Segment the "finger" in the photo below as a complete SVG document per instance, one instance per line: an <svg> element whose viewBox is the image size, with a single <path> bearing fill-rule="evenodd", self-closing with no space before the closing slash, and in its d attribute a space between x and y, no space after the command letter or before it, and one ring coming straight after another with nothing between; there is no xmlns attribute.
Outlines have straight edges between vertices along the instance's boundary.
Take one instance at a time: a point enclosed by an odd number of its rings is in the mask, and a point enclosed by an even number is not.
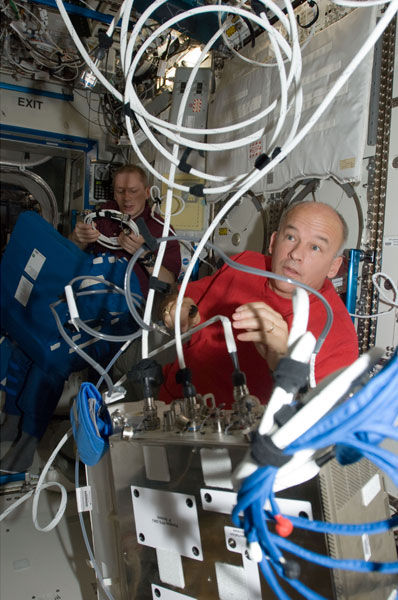
<svg viewBox="0 0 398 600"><path fill-rule="evenodd" d="M256 330L261 331L268 333L274 330L278 325L270 319L247 318L243 320L235 321L232 324L233 328L236 329Z"/></svg>
<svg viewBox="0 0 398 600"><path fill-rule="evenodd" d="M131 254L135 253L137 248L136 248L135 244L131 241L129 237L127 237L124 233L120 233L122 234L119 234L118 239L119 244L123 249Z"/></svg>
<svg viewBox="0 0 398 600"><path fill-rule="evenodd" d="M240 306L236 308L234 314L236 318L240 318L240 315L248 312L252 314L257 314L262 313L260 314L268 315L275 318L279 317L282 318L279 312L278 312L271 307L265 303L260 301L258 302L254 302L245 304Z"/></svg>
<svg viewBox="0 0 398 600"><path fill-rule="evenodd" d="M263 343L265 342L265 336L264 332L258 331L248 331L237 334L236 338L240 341L248 342Z"/></svg>
<svg viewBox="0 0 398 600"><path fill-rule="evenodd" d="M267 308L261 307L262 308L254 309L248 308L232 314L233 321L238 322L248 319L256 319L259 321L270 320L275 321L279 321L283 320L280 314L269 310Z"/></svg>

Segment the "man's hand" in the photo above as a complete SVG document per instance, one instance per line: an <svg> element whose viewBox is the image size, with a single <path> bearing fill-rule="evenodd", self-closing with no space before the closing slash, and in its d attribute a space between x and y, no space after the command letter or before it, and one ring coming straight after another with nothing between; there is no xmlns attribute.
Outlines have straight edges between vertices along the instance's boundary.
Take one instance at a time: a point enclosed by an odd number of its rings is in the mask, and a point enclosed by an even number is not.
<svg viewBox="0 0 398 600"><path fill-rule="evenodd" d="M69 239L83 249L88 245L96 242L100 236L100 232L92 227L92 225L81 221L78 221L72 233L70 234Z"/></svg>
<svg viewBox="0 0 398 600"><path fill-rule="evenodd" d="M180 319L181 323L181 330L183 333L194 327L200 323L200 315L197 307L194 301L190 297L185 297L183 300ZM169 298L164 307L162 313L163 321L168 329L174 329L175 325L175 315L177 303L177 297L175 296Z"/></svg>
<svg viewBox="0 0 398 600"><path fill-rule="evenodd" d="M271 370L275 369L281 357L285 355L287 351L288 329L287 324L281 315L266 304L262 302L253 302L238 307L231 317L233 321L232 325L234 329L246 330L236 336L238 340L243 341L254 342L256 348L262 357L267 361L268 365Z"/></svg>
<svg viewBox="0 0 398 600"><path fill-rule="evenodd" d="M121 232L118 237L118 241L120 246L126 251L131 254L134 254L145 242L145 241L142 235L135 235L132 231L128 236L125 232Z"/></svg>

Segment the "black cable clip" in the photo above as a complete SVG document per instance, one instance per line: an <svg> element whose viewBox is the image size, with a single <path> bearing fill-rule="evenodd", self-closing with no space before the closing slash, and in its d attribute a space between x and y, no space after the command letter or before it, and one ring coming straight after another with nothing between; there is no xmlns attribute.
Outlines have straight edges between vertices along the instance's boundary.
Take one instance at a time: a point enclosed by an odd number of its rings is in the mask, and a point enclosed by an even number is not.
<svg viewBox="0 0 398 600"><path fill-rule="evenodd" d="M257 0L251 0L251 7L256 16L259 16L267 10L264 4Z"/></svg>
<svg viewBox="0 0 398 600"><path fill-rule="evenodd" d="M183 153L177 168L181 171L185 173L189 173L193 167L190 165L186 162L190 154L191 150L191 148L186 148Z"/></svg>
<svg viewBox="0 0 398 600"><path fill-rule="evenodd" d="M196 389L192 382L192 374L190 369L186 367L186 368L178 370L175 377L177 383L182 385L183 389L183 395L186 399L186 397L192 397L196 395Z"/></svg>
<svg viewBox="0 0 398 600"><path fill-rule="evenodd" d="M316 8L316 12L313 19L307 24L303 26L300 22L300 18L298 14L297 16L297 22L300 27L304 29L310 28L317 21L319 17L319 8L315 1L313 0L308 0L308 5L311 7L315 6Z"/></svg>
<svg viewBox="0 0 398 600"><path fill-rule="evenodd" d="M300 362L288 357L283 357L279 362L273 374L273 377L276 385L289 393L297 392L300 388L304 387L307 382L309 375L309 364Z"/></svg>
<svg viewBox="0 0 398 600"><path fill-rule="evenodd" d="M191 194L198 197L203 197L205 196L204 191L204 185L202 184L198 184L191 186L189 189L190 194Z"/></svg>
<svg viewBox="0 0 398 600"><path fill-rule="evenodd" d="M188 383L192 381L192 373L190 369L186 367L178 370L175 377L177 383Z"/></svg>
<svg viewBox="0 0 398 600"><path fill-rule="evenodd" d="M154 360L146 358L140 361L135 365L132 368L127 374L127 379L133 382L140 383L143 388L144 397L152 397L154 394L152 390L163 383L163 373L161 365Z"/></svg>
<svg viewBox="0 0 398 600"><path fill-rule="evenodd" d="M284 454L282 449L276 446L269 435L261 435L258 431L254 431L250 434L251 442L251 457L261 466L271 466L279 468L291 460L291 456Z"/></svg>
<svg viewBox="0 0 398 600"><path fill-rule="evenodd" d="M272 159L273 159L280 154L281 150L282 150L281 147L277 146L277 148L276 146L272 153Z"/></svg>
<svg viewBox="0 0 398 600"><path fill-rule="evenodd" d="M164 294L168 294L170 291L170 284L166 282L162 281L156 277L152 276L150 276L149 281L149 288Z"/></svg>
<svg viewBox="0 0 398 600"><path fill-rule="evenodd" d="M107 35L106 31L102 29L100 29L98 33L99 47L104 50L108 50L112 45L113 41L112 37Z"/></svg>
<svg viewBox="0 0 398 600"><path fill-rule="evenodd" d="M127 103L123 105L123 111L124 115L130 117L128 118L133 119L134 122L137 127L137 128L142 129L140 124L135 113L131 108L129 103L127 101Z"/></svg>
<svg viewBox="0 0 398 600"><path fill-rule="evenodd" d="M269 156L267 154L263 153L256 158L254 165L256 169L261 170L266 166L268 165L271 160Z"/></svg>

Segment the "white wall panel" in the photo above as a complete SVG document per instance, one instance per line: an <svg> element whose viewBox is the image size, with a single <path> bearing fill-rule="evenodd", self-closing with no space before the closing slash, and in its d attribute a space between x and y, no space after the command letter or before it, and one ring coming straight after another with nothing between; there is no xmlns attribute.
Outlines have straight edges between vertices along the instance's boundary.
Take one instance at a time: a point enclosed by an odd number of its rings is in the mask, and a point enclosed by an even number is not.
<svg viewBox="0 0 398 600"><path fill-rule="evenodd" d="M367 56L308 135L265 181L260 181L253 191L258 192L282 190L288 184L305 177L325 178L333 174L340 182L360 180L362 159L367 127L369 95L373 53L369 52ZM314 36L303 52L303 67L302 80L304 104L300 127L306 123L316 108L373 29L375 24L375 11L371 9L357 9L330 27ZM235 58L224 67L216 97L209 110L209 127L220 126L244 120L270 104L279 94L279 76L276 69L253 67ZM272 136L274 123L268 121L264 125L270 130L258 143L227 153L210 153L208 160L208 169L215 174L234 175L251 169L258 154L265 152ZM256 39L254 60L261 60L260 44L265 42L265 36ZM278 145L282 146L291 123L290 116L278 140ZM255 125L246 128L245 133L249 134L259 127ZM219 136L219 140L231 139L231 134Z"/></svg>

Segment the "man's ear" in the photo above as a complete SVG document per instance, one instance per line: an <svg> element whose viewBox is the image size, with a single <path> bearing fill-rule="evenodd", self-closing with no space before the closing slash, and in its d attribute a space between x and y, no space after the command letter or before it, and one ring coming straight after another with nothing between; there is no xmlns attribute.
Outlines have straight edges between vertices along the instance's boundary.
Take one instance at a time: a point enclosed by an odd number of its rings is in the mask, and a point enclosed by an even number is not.
<svg viewBox="0 0 398 600"><path fill-rule="evenodd" d="M277 236L277 232L273 232L271 236L269 245L268 250L269 254L272 255L273 248L274 248Z"/></svg>
<svg viewBox="0 0 398 600"><path fill-rule="evenodd" d="M337 256L339 257L334 258L331 266L329 271L327 275L328 278L331 279L337 274L339 270L343 260L343 256Z"/></svg>

